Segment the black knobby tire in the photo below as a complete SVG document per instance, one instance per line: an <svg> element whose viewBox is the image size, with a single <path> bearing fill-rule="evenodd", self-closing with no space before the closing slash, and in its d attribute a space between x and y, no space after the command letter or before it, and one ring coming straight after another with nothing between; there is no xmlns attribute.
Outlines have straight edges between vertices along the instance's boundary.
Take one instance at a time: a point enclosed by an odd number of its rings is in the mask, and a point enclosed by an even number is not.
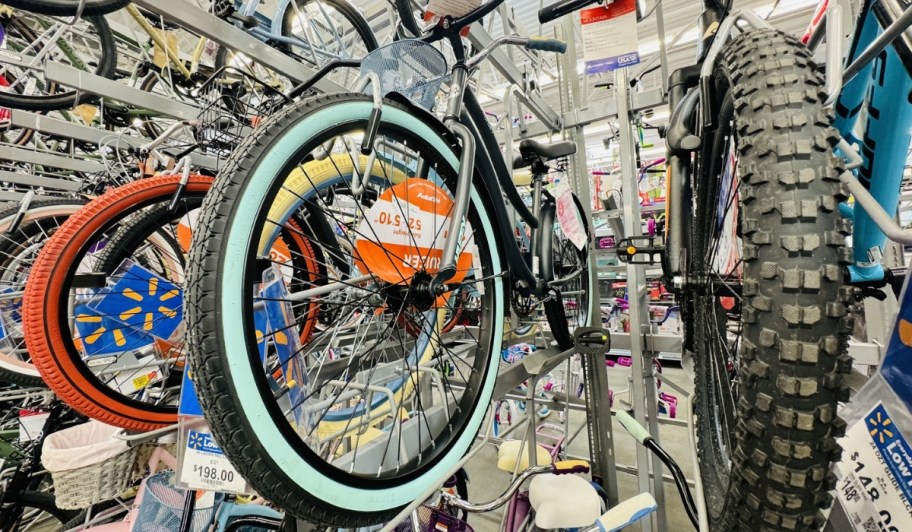
<svg viewBox="0 0 912 532"><path fill-rule="evenodd" d="M185 258L179 242L170 234L161 230L175 219L178 214L170 210L167 205L156 208L132 219L118 229L98 258L95 267L96 272L110 274L144 242L152 235L157 233L174 252L174 257L180 261L182 267L185 267ZM191 196L183 199L181 207L188 212L197 209L202 203L202 196Z"/></svg>
<svg viewBox="0 0 912 532"><path fill-rule="evenodd" d="M29 111L48 111L69 109L81 103L98 100L96 96L75 90L62 90L54 84L48 84L54 88L51 94L33 95L22 95L11 92L0 91L0 106ZM113 75L117 65L117 52L112 33L109 25L103 16L83 16L83 19L93 27L100 43L100 49L94 74L102 77L109 78ZM32 5L32 1L25 1L24 4ZM12 2L4 2L12 5Z"/></svg>
<svg viewBox="0 0 912 532"><path fill-rule="evenodd" d="M3 3L15 8L45 15L65 17L77 15L81 0L4 0ZM81 16L101 16L116 11L129 4L131 0L85 0Z"/></svg>
<svg viewBox="0 0 912 532"><path fill-rule="evenodd" d="M589 282L588 243L591 237L591 231L586 222L585 211L574 193L573 198L578 217L582 222L586 232L587 245L580 251L571 244L576 254L573 258L579 266L578 277L568 285L557 288L557 293L546 299L543 306L553 337L561 349L570 349L573 345L573 332L577 326L587 326L593 294ZM554 223L555 209L546 209L542 218L541 230L543 237L541 264L543 269L543 277L546 282L566 277L575 269L573 265L561 264L560 251L555 247L564 245L562 241L552 229ZM579 310L582 314L573 320L568 320L564 298L560 293L562 289L570 289L583 292L582 304ZM586 323L571 323L574 321L586 321Z"/></svg>
<svg viewBox="0 0 912 532"><path fill-rule="evenodd" d="M735 223L741 242L741 295L698 287L691 292L694 310L687 317L695 333L697 431L701 473L713 530L819 530L825 522L821 510L830 506L833 481L829 466L841 455L836 439L844 433L845 423L837 417L837 401L848 399L841 375L850 369L851 360L846 353L846 334L852 329L847 310L853 289L843 286L843 266L850 258L844 243L850 226L840 218L837 206L844 197L837 177L843 166L831 153L837 137L825 106L824 82L811 58L811 53L794 38L773 30L757 30L741 35L725 48L713 75L714 93L721 103L717 130L706 132L696 185L697 203L694 221L694 249L689 266L689 283L704 282L713 266L705 264L720 196L720 161L729 157L727 138L734 137L738 162L740 210ZM732 366L714 358L713 348L724 342L734 353ZM727 409L734 428L719 438L726 403L737 406ZM728 403L713 391L728 386L735 390ZM728 330L735 323L741 342L731 342ZM722 297L741 298L740 304L723 306Z"/></svg>
<svg viewBox="0 0 912 532"><path fill-rule="evenodd" d="M39 510L47 514L57 521L61 526L55 530L66 530L63 526L77 515L76 511L59 509L55 503L55 498L53 494L33 491L25 491L19 493L7 492L5 502L14 505L21 507L26 513L30 509ZM13 532L18 529L19 523L0 523L0 529L4 532Z"/></svg>

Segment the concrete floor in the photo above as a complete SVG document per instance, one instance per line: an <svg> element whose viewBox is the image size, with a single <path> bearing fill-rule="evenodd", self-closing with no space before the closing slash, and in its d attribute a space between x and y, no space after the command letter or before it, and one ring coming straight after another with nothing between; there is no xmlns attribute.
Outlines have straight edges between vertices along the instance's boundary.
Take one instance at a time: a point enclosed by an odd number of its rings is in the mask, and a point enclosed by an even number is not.
<svg viewBox="0 0 912 532"><path fill-rule="evenodd" d="M497 469L497 449L489 443L467 466L470 500L474 502L486 502L498 497L510 484L510 474ZM693 465L689 440L686 428L673 425L660 425L659 442L675 459L689 479L693 479ZM674 483L665 482L667 530L691 530L692 526L687 517ZM616 463L632 466L636 465L637 444L615 420L613 424L615 439ZM485 514L473 514L469 519L469 524L478 532L499 532L503 513L503 509ZM635 475L618 473L619 496L623 500L639 493L637 479ZM611 388L616 391L627 389L627 378L630 373L629 368L616 367L608 369ZM663 375L688 390L692 390L693 384L681 368L665 368ZM588 456L589 452L587 432L584 428L569 447L570 454ZM570 417L570 434L585 423L585 413L573 412ZM558 414L554 411L546 422L559 424ZM640 531L640 525L634 525L625 530ZM521 438L520 429L513 433L513 437ZM514 413L513 424L518 423L517 416Z"/></svg>

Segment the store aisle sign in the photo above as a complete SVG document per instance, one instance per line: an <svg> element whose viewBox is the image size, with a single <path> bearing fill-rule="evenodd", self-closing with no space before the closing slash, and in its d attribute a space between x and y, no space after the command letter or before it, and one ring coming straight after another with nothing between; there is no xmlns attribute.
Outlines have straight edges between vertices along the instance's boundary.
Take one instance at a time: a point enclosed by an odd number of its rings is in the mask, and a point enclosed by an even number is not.
<svg viewBox="0 0 912 532"><path fill-rule="evenodd" d="M583 39L585 70L587 75L602 73L634 65L639 63L638 41L636 11L636 0L615 0L609 4L580 11Z"/></svg>
<svg viewBox="0 0 912 532"><path fill-rule="evenodd" d="M886 406L878 402L867 414L850 428L840 443L843 447L843 459L838 465L841 477L837 484L836 492L855 530L866 532L870 530L889 532L898 532L912 530L912 447L906 437L895 424Z"/></svg>

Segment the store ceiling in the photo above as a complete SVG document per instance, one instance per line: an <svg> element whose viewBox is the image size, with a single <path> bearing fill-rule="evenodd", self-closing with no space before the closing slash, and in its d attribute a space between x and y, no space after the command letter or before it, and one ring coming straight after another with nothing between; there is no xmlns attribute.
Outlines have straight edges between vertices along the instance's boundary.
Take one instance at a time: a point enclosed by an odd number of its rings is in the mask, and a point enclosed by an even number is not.
<svg viewBox="0 0 912 532"><path fill-rule="evenodd" d="M665 41L669 45L679 36L677 44L668 48L668 72L692 64L695 58L696 22L702 7L702 2L698 0L661 0ZM787 33L801 35L811 18L818 0L734 0L734 10L750 9L764 17L768 16L771 24ZM542 26L538 23L537 13L542 3L547 4L550 0L506 0L518 24L530 35L555 36L556 32L555 23ZM586 128L589 158L592 165L610 164L612 160L611 149L606 149L603 140L611 134L606 121ZM656 13L638 23L639 45L642 63L649 62L658 52L659 35ZM601 103L615 99L613 92L594 88L595 84L613 80L613 75L606 76L580 77L585 86L584 92L588 94L587 108L597 108ZM556 109L560 109L560 96L557 83L545 84L543 94L546 100ZM644 91L661 87L661 72L644 75L638 89ZM646 132L645 143L657 146L648 154L658 156L663 144L655 132ZM659 124L667 120L668 110L657 108L651 123ZM487 104L496 112L502 111L498 107L500 100L495 90ZM496 35L502 31L498 20L488 28ZM654 4L654 0L640 0L649 10ZM631 67L631 72L638 73L642 67ZM582 61L581 52L578 60L580 73ZM577 28L577 41L582 40Z"/></svg>

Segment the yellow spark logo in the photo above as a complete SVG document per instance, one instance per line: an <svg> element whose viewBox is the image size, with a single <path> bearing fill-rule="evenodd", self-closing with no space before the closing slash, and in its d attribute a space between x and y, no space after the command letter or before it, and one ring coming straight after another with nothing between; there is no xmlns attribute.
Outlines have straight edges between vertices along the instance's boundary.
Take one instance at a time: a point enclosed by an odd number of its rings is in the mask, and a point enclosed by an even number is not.
<svg viewBox="0 0 912 532"><path fill-rule="evenodd" d="M884 417L882 412L876 412L876 419L872 417L868 419L868 423L871 428L869 433L872 438L876 439L883 445L887 439L893 439L894 433L889 429L892 425L892 421L889 417Z"/></svg>

